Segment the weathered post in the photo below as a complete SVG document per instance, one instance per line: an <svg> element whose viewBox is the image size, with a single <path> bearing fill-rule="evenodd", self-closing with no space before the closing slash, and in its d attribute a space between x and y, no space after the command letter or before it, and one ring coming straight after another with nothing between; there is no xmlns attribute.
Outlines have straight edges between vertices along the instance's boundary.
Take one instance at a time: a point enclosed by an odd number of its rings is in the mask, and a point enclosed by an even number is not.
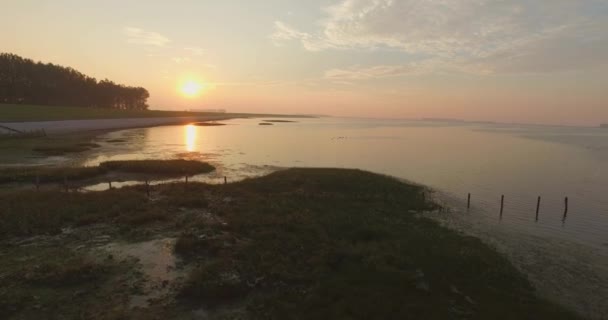
<svg viewBox="0 0 608 320"><path fill-rule="evenodd" d="M109 190L113 189L112 188L112 184L111 180L108 180Z"/></svg>
<svg viewBox="0 0 608 320"><path fill-rule="evenodd" d="M567 216L569 208L569 201L568 196L567 198L566 196L564 201L565 207L563 217L562 221L563 219L564 223L567 218Z"/></svg>
<svg viewBox="0 0 608 320"><path fill-rule="evenodd" d="M188 184L188 177L186 174L185 179L185 184Z"/></svg>
<svg viewBox="0 0 608 320"><path fill-rule="evenodd" d="M470 209L471 197L471 193L468 193L467 205L467 209Z"/></svg>
<svg viewBox="0 0 608 320"><path fill-rule="evenodd" d="M224 184L227 184L227 178L228 177L224 176Z"/></svg>
<svg viewBox="0 0 608 320"><path fill-rule="evenodd" d="M537 203L536 212L536 216L535 221L538 222L539 218L539 213L541 200L541 196L538 196Z"/></svg>
<svg viewBox="0 0 608 320"><path fill-rule="evenodd" d="M504 197L506 196L502 195L501 198L500 214L500 218L502 219L504 207Z"/></svg>

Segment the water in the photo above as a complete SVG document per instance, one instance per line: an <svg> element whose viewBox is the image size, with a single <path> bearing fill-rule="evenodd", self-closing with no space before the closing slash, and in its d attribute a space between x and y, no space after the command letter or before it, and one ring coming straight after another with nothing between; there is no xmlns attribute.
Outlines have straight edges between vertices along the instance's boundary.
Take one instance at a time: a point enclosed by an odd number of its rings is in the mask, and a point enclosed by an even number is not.
<svg viewBox="0 0 608 320"><path fill-rule="evenodd" d="M273 126L258 126L259 120L245 119L226 121L228 125L219 127L171 126L128 130L113 132L98 139L105 147L87 155L84 165L93 165L106 160L180 157L210 161L221 169L210 179L220 182L227 175L230 181L267 173L277 167L290 167L294 166L319 167L357 168L390 175L432 187L462 205L468 193L472 193L472 206L492 218L495 222L526 233L568 239L603 250L608 250L608 200L605 196L608 189L608 130L591 128L548 127L409 121L324 118L320 119L294 119L297 123L277 123ZM542 195L539 222L535 222L536 199ZM569 210L567 220L563 223L564 197L569 197ZM505 194L505 207L502 220L499 219L500 197ZM126 143L103 143L112 139L126 139Z"/></svg>

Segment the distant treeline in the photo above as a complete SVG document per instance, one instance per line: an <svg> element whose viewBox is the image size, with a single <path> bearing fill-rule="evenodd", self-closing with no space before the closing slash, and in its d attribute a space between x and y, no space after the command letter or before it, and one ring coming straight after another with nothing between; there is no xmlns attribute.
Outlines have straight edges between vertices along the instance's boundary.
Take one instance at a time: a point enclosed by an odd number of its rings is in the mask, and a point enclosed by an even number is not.
<svg viewBox="0 0 608 320"><path fill-rule="evenodd" d="M14 54L0 53L0 103L69 106L110 108L136 110L143 110L148 108L147 101L149 94L145 88L120 85L106 79L98 81L94 78L85 75L72 68L55 65L50 63L46 64L23 58Z"/></svg>

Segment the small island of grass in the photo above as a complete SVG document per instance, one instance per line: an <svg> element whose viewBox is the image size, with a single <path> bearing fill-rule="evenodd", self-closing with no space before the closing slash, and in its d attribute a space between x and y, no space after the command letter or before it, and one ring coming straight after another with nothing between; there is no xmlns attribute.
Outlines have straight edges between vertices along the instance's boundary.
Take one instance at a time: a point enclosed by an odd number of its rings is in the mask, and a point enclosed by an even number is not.
<svg viewBox="0 0 608 320"><path fill-rule="evenodd" d="M263 120L264 122L275 123L294 123L298 121L286 120Z"/></svg>
<svg viewBox="0 0 608 320"><path fill-rule="evenodd" d="M198 126L208 127L219 126L224 126L227 124L215 122L198 122L193 124L193 125Z"/></svg>
<svg viewBox="0 0 608 320"><path fill-rule="evenodd" d="M262 122L258 124L261 126L271 126L274 124L272 123Z"/></svg>
<svg viewBox="0 0 608 320"><path fill-rule="evenodd" d="M141 174L143 178L154 177L165 177L191 175L207 173L211 172L215 170L213 166L207 163L198 161L177 159L175 160L136 160L114 161L103 162L99 166L87 167L40 167L36 166L0 168L0 184L15 183L45 183L64 182L64 180L68 180L72 182L83 180L101 178L109 174L113 174L119 178L122 174Z"/></svg>

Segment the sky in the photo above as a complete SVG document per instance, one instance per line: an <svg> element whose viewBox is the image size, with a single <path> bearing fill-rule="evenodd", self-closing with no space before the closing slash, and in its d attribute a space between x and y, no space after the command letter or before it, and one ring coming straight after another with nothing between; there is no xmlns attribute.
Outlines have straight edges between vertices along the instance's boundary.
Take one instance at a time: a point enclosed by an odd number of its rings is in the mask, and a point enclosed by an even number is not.
<svg viewBox="0 0 608 320"><path fill-rule="evenodd" d="M103 0L0 0L0 52L9 52L37 60L69 66L98 79L108 78L118 83L147 88L150 92L149 105L154 109L176 110L221 108L231 112L291 113L383 118L451 118L471 120L572 125L595 125L608 122L608 0L282 0ZM185 94L181 88L193 81L202 87L200 94Z"/></svg>

